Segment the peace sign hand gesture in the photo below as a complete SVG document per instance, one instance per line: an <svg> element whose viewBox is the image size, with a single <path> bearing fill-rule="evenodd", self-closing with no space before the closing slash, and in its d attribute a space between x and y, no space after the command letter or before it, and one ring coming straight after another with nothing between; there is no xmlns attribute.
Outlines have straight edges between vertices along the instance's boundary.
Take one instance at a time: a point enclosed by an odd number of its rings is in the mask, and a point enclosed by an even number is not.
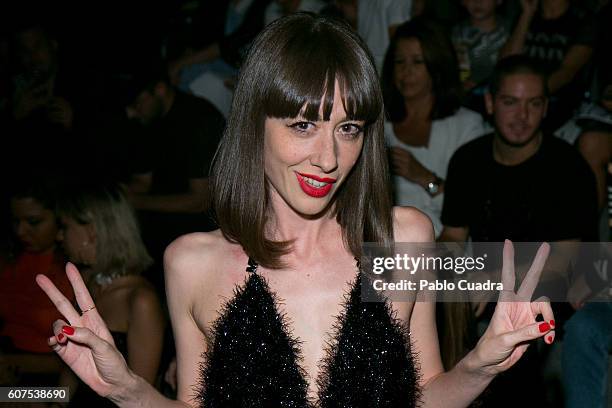
<svg viewBox="0 0 612 408"><path fill-rule="evenodd" d="M54 336L48 338L48 344L77 375L99 395L111 398L119 395L119 391L128 384L131 374L125 360L115 346L113 339L105 323L95 308L92 298L83 281L77 268L69 262L66 266L66 274L73 288L79 308L84 312L80 315L68 300L45 275L38 275L35 280L68 322L61 320L55 321L53 327Z"/></svg>
<svg viewBox="0 0 612 408"><path fill-rule="evenodd" d="M547 298L542 297L532 302L531 298L537 286L551 247L546 242L541 245L528 272L517 292L514 291L515 284L514 251L512 243L506 239L503 251L502 284L505 289L500 292L496 308L490 323L486 331L479 341L474 351L481 370L486 374L495 375L508 369L514 365L526 351L530 341L546 335L546 343L551 344L554 339L554 316L550 303ZM541 314L545 322L537 322L536 317Z"/></svg>

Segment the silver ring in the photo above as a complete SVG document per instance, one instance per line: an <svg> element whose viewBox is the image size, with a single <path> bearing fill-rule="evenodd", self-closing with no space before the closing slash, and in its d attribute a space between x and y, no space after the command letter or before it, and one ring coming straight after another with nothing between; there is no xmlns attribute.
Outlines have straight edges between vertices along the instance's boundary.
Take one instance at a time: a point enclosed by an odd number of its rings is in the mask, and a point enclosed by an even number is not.
<svg viewBox="0 0 612 408"><path fill-rule="evenodd" d="M95 305L93 306L92 306L81 312L81 316L90 311L97 308L96 307Z"/></svg>

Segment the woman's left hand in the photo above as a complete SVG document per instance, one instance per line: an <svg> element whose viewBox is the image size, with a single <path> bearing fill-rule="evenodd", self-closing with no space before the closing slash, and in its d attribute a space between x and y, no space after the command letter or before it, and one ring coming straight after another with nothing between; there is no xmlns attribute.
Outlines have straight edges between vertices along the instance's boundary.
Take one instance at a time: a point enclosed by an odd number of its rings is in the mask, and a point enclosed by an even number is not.
<svg viewBox="0 0 612 408"><path fill-rule="evenodd" d="M554 330L555 326L553 311L547 298L540 298L532 302L531 298L538 284L542 270L549 254L550 246L544 242L540 247L531 266L517 292L514 291L515 283L514 252L512 243L506 239L503 251L502 282L505 289L500 292L497 305L489 326L474 350L477 361L477 365L484 374L495 375L512 367L521 357L525 352L531 341L544 336L546 343L552 344L555 334ZM545 321L536 321L537 315L542 315Z"/></svg>

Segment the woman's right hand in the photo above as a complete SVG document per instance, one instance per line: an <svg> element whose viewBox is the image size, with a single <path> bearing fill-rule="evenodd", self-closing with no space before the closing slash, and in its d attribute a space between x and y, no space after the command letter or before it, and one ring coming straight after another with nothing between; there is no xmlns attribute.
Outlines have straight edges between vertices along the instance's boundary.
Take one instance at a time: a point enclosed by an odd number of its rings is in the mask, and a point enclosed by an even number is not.
<svg viewBox="0 0 612 408"><path fill-rule="evenodd" d="M127 365L125 360L114 344L113 339L105 323L95 308L92 298L83 281L77 268L69 262L66 266L66 274L73 288L78 305L84 313L80 314L69 301L45 275L37 275L36 280L39 285L67 321L61 320L55 321L53 327L54 336L48 338L48 344L77 375L99 395L113 399L120 399L121 393L134 377Z"/></svg>

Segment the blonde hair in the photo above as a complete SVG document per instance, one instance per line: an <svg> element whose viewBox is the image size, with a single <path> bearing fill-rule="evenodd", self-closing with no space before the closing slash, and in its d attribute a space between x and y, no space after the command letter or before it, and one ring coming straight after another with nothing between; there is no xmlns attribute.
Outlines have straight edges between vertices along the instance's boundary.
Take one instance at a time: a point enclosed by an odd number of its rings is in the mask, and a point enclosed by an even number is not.
<svg viewBox="0 0 612 408"><path fill-rule="evenodd" d="M78 186L60 195L57 208L58 215L71 218L80 224L92 226L95 232L96 240L96 260L92 268L95 273L114 277L141 273L152 265L153 261L143 243L136 217L121 188L115 184Z"/></svg>

